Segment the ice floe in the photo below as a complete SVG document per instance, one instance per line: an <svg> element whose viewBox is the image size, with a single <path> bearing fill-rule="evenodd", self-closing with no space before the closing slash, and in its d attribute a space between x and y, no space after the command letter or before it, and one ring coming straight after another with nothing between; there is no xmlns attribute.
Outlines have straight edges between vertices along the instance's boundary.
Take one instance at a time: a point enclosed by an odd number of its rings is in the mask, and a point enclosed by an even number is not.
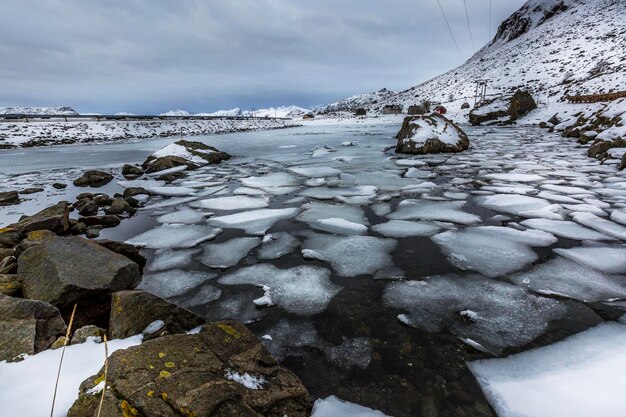
<svg viewBox="0 0 626 417"><path fill-rule="evenodd" d="M266 260L277 259L291 252L300 245L300 241L296 238L285 232L276 232L278 233L273 233L264 237L262 246L257 249L257 256L259 259Z"/></svg>
<svg viewBox="0 0 626 417"><path fill-rule="evenodd" d="M554 252L564 257L602 272L616 274L622 274L626 273L626 246L593 246L589 247L576 247L567 249L561 248L554 249Z"/></svg>
<svg viewBox="0 0 626 417"><path fill-rule="evenodd" d="M390 255L397 244L395 240L366 236L348 236L344 237L318 234L311 233L303 244L303 257L329 262L338 275L349 277L365 274L373 274L377 271L394 265Z"/></svg>
<svg viewBox="0 0 626 417"><path fill-rule="evenodd" d="M320 219L310 223L310 226L314 229L327 232L329 233L345 235L362 235L367 234L368 228L363 224L351 222L341 218L328 218L324 219Z"/></svg>
<svg viewBox="0 0 626 417"><path fill-rule="evenodd" d="M125 242L133 245L150 249L183 248L192 248L203 242L213 239L223 231L220 228L195 225L173 225L165 224L157 227L132 238Z"/></svg>
<svg viewBox="0 0 626 417"><path fill-rule="evenodd" d="M413 220L417 219L426 220L434 220L450 222L469 225L480 221L480 217L462 210L466 203L462 201L440 202L409 199L400 202L396 211L386 216L393 220Z"/></svg>
<svg viewBox="0 0 626 417"><path fill-rule="evenodd" d="M179 296L217 277L217 274L209 272L182 270L173 270L164 272L145 274L139 287L153 294L166 299ZM219 298L219 290L216 288L215 294L217 294L215 299Z"/></svg>
<svg viewBox="0 0 626 417"><path fill-rule="evenodd" d="M590 302L617 299L615 298L626 299L626 276L605 274L595 270L589 267L559 256L543 264L538 265L529 271L516 274L508 278L513 282L519 285L527 286L535 292L543 294L553 294Z"/></svg>
<svg viewBox="0 0 626 417"><path fill-rule="evenodd" d="M195 210L188 208L183 208L157 217L157 222L163 224L167 223L172 224L196 224L201 222L207 217L207 213Z"/></svg>
<svg viewBox="0 0 626 417"><path fill-rule="evenodd" d="M552 345L521 353L506 358L475 361L468 364L481 386L488 400L500 417L544 417L565 416L569 417L618 416L624 414L625 403L623 394L626 389L626 378L622 378L626 371L626 325L615 323L604 323Z"/></svg>
<svg viewBox="0 0 626 417"><path fill-rule="evenodd" d="M340 287L330 282L330 271L324 268L315 266L302 266L286 269L281 269L269 264L259 264L240 269L219 279L220 283L224 285L237 285L248 284L263 287L265 294L262 298L265 305L277 305L292 313L300 315L308 315L320 313L324 310L330 301L339 291Z"/></svg>
<svg viewBox="0 0 626 417"><path fill-rule="evenodd" d="M259 238L249 238L244 237L240 238L234 238L222 243L208 243L203 245L203 254L199 257L199 261L205 265L214 268L227 268L235 265L249 253L253 249L259 245L261 241Z"/></svg>
<svg viewBox="0 0 626 417"><path fill-rule="evenodd" d="M521 346L530 342L545 331L550 321L561 318L568 310L558 301L529 294L525 288L475 275L464 276L452 275L428 277L423 281L395 282L387 285L384 295L385 305L407 311L397 317L405 324L432 332L448 330L459 337L473 340L495 354L506 347ZM464 317L459 312L470 310L476 313L471 317Z"/></svg>
<svg viewBox="0 0 626 417"><path fill-rule="evenodd" d="M252 235L262 235L276 223L280 220L287 219L294 217L301 211L297 208L288 208L284 209L265 209L253 210L229 215L210 218L208 221L211 224L225 228L230 228L241 229Z"/></svg>
<svg viewBox="0 0 626 417"><path fill-rule="evenodd" d="M160 271L170 269L186 267L191 264L193 256L200 252L200 248L193 248L191 249L174 250L168 249L162 249L156 250L150 263L147 268L150 271Z"/></svg>
<svg viewBox="0 0 626 417"><path fill-rule="evenodd" d="M190 204L192 207L211 210L220 210L225 211L244 210L255 209L268 207L270 202L269 198L265 197L233 196L227 197L219 197L195 201Z"/></svg>
<svg viewBox="0 0 626 417"><path fill-rule="evenodd" d="M626 241L626 227L608 220L600 218L589 212L581 212L577 213L571 213L571 215L576 222L596 230L601 233Z"/></svg>
<svg viewBox="0 0 626 417"><path fill-rule="evenodd" d="M531 247L544 247L556 243L557 239L551 234L538 230L531 230L521 231L506 227L488 226L477 226L458 231L448 231L436 235L430 238L439 245L451 263L461 269L466 270L475 270L489 277L498 277L521 269L535 261L538 257Z"/></svg>
<svg viewBox="0 0 626 417"><path fill-rule="evenodd" d="M418 222L398 220L392 220L385 223L375 225L371 227L372 230L386 237L395 238L401 238L415 236L431 236L441 231L441 228L435 224L428 222Z"/></svg>
<svg viewBox="0 0 626 417"><path fill-rule="evenodd" d="M577 240L612 240L611 237L582 226L572 221L567 221L543 219L528 219L519 223L526 227L545 231L560 237Z"/></svg>

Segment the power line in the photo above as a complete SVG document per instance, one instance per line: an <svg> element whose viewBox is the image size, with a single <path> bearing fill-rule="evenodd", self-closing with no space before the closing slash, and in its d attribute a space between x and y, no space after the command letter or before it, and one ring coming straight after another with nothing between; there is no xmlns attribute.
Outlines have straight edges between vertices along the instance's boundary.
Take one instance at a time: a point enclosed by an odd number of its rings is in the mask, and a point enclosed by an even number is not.
<svg viewBox="0 0 626 417"><path fill-rule="evenodd" d="M437 0L439 7L443 17L452 39L454 43L461 60L464 60L463 56L461 52L457 42L454 36L444 11L440 2L440 0Z"/></svg>
<svg viewBox="0 0 626 417"><path fill-rule="evenodd" d="M492 0L490 0L489 5L489 37L488 42L491 41L491 24L492 18Z"/></svg>
<svg viewBox="0 0 626 417"><path fill-rule="evenodd" d="M469 32L472 46L474 54L476 51L472 33L468 12L466 0L463 0L463 2L465 10L466 19Z"/></svg>

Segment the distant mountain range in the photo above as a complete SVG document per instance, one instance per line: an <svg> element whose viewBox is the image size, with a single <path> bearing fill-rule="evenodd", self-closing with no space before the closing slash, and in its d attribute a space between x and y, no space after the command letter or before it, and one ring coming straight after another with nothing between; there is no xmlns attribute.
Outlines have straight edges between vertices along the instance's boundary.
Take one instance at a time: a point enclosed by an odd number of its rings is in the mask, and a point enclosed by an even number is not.
<svg viewBox="0 0 626 417"><path fill-rule="evenodd" d="M47 115L79 115L76 111L70 107L0 107L0 114L14 114Z"/></svg>

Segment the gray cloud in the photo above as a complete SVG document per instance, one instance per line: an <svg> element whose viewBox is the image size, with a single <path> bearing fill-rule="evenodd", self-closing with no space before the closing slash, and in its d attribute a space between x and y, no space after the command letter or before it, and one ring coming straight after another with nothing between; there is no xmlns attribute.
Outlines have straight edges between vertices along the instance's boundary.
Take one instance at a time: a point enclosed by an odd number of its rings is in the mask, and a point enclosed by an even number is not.
<svg viewBox="0 0 626 417"><path fill-rule="evenodd" d="M320 0L309 2L290 0L187 0L176 2L165 0L102 0L95 2L72 0L6 0L0 17L0 105L70 105L82 111L110 112L125 111L152 113L177 107L199 112L237 106L248 108L292 103L307 106L333 101L349 95L383 88L405 89L462 63L451 40L435 0ZM472 53L462 0L441 0L466 60ZM467 0L474 37L478 48L488 41L489 0ZM498 23L523 4L524 0L493 1L492 35Z"/></svg>

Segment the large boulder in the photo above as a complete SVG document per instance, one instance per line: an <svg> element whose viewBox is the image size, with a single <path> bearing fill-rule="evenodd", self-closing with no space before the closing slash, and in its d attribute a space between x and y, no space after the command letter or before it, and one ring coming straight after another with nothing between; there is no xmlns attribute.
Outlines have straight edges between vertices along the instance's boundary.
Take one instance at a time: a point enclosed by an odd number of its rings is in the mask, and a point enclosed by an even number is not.
<svg viewBox="0 0 626 417"><path fill-rule="evenodd" d="M163 322L157 331L171 333L180 333L199 326L205 322L203 318L185 309L176 306L167 301L141 290L129 290L113 293L111 303L111 312L109 324L109 334L112 339L119 338L124 338L141 333L148 326L152 323L159 320Z"/></svg>
<svg viewBox="0 0 626 417"><path fill-rule="evenodd" d="M26 250L18 259L18 276L22 283L22 290L24 297L48 302L63 310L80 301L82 312L103 302L107 303L111 293L132 288L137 284L140 278L139 267L135 262L100 245L80 237L56 237L44 241Z"/></svg>
<svg viewBox="0 0 626 417"><path fill-rule="evenodd" d="M494 99L486 100L470 111L469 116L469 120L472 125L491 124L509 124L533 110L538 106L529 92L522 90L518 90L511 96L501 96Z"/></svg>
<svg viewBox="0 0 626 417"><path fill-rule="evenodd" d="M434 113L427 116L411 116L405 117L402 127L396 137L398 140L395 153L423 154L449 152L459 152L465 150L469 147L469 140L466 134L456 125L453 122L441 115Z"/></svg>
<svg viewBox="0 0 626 417"><path fill-rule="evenodd" d="M104 397L102 413L108 417L145 416L180 417L184 416L221 417L259 417L263 416L282 417L309 417L312 405L311 397L299 379L290 371L280 366L259 341L244 325L236 322L219 322L205 325L199 334L181 334L164 336L124 350L118 350L111 355L108 362L107 387ZM68 417L93 417L100 401L100 395L93 395L93 389L102 380L104 368L99 373L81 384L79 397L68 413Z"/></svg>
<svg viewBox="0 0 626 417"><path fill-rule="evenodd" d="M58 309L50 304L44 302L11 297L0 294L0 361L7 360L14 360L20 355L25 354L32 355L50 347L58 337L64 334L66 330L66 325Z"/></svg>
<svg viewBox="0 0 626 417"><path fill-rule="evenodd" d="M139 167L133 165L127 164L125 164L122 169L122 175L127 179L135 179L141 177L144 173L143 169Z"/></svg>
<svg viewBox="0 0 626 417"><path fill-rule="evenodd" d="M68 233L70 228L69 217L69 203L65 202L60 202L39 212L32 216L24 216L16 223L10 225L5 229L0 230L10 230L25 234L32 231L43 230L48 230L60 235Z"/></svg>
<svg viewBox="0 0 626 417"><path fill-rule="evenodd" d="M0 192L0 206L5 206L12 205L20 203L20 200L19 195L17 191L9 191L7 192Z"/></svg>
<svg viewBox="0 0 626 417"><path fill-rule="evenodd" d="M193 170L203 165L212 164L217 164L232 157L230 155L204 143L184 140L180 140L154 153L146 159L142 166L146 173L153 173L180 166L187 166L187 169Z"/></svg>
<svg viewBox="0 0 626 417"><path fill-rule="evenodd" d="M114 177L110 174L106 172L93 170L90 170L83 173L81 177L73 181L73 184L78 187L87 187L87 186L96 188L101 187L107 184L112 181Z"/></svg>

